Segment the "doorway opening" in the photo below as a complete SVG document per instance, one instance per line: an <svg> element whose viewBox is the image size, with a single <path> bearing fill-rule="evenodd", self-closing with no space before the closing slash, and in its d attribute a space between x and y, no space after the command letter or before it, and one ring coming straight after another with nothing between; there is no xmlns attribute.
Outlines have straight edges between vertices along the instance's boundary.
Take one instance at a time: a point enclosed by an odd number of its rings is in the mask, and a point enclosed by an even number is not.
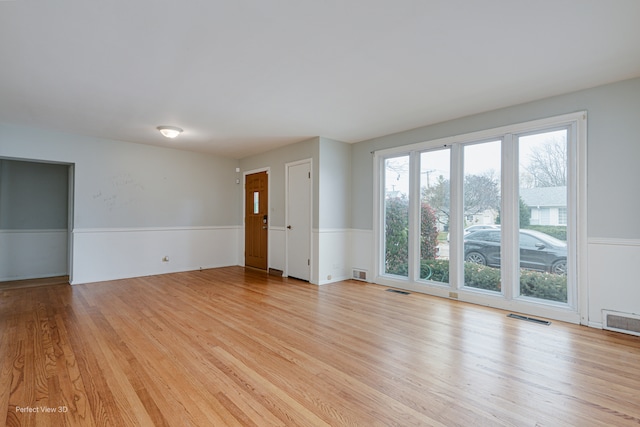
<svg viewBox="0 0 640 427"><path fill-rule="evenodd" d="M0 282L17 286L22 282L26 284L53 278L59 283L63 281L69 284L72 268L72 254L71 234L73 219L73 165L32 160L0 158L0 245Z"/></svg>

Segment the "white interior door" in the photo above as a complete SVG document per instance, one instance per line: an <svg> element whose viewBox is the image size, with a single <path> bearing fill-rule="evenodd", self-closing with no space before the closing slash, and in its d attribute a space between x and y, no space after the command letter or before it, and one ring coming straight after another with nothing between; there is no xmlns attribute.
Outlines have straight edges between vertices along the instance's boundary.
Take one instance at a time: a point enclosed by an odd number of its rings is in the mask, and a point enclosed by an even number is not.
<svg viewBox="0 0 640 427"><path fill-rule="evenodd" d="M286 275L308 281L310 280L311 226L311 195L312 191L311 180L311 162L306 160L302 162L291 163L286 166L287 175L286 240L287 249L286 262Z"/></svg>

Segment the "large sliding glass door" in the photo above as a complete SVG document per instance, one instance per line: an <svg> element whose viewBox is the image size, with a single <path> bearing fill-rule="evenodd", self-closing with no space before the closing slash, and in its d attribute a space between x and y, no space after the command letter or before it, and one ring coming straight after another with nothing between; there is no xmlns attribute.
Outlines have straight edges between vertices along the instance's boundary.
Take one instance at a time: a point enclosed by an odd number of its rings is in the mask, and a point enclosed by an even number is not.
<svg viewBox="0 0 640 427"><path fill-rule="evenodd" d="M578 187L585 184L578 180L579 114L496 130L492 137L490 131L400 148L376 154L381 186L377 192L380 196L380 257L382 261L376 281L380 283L530 313L539 313L572 321L579 319L576 283L577 223Z"/></svg>

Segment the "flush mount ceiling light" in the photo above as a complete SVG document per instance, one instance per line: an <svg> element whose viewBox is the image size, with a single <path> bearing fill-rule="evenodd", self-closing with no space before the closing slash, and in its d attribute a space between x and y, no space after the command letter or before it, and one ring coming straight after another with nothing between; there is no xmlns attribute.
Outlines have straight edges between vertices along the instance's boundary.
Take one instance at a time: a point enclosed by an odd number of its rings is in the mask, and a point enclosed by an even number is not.
<svg viewBox="0 0 640 427"><path fill-rule="evenodd" d="M173 126L158 126L157 128L161 133L164 136L172 139L176 137L182 132L183 132L183 129Z"/></svg>

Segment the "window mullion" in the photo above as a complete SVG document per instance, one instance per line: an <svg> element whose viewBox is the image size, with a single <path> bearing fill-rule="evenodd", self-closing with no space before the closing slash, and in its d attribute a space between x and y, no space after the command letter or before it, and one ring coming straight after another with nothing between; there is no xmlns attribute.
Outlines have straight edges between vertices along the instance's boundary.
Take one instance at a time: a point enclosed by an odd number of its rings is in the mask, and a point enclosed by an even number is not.
<svg viewBox="0 0 640 427"><path fill-rule="evenodd" d="M464 265L464 254L461 235L463 227L463 156L463 152L461 144L453 144L451 148L450 199L450 207L449 228L450 240L449 244L450 270L450 287L454 290L462 288L464 277L463 271Z"/></svg>
<svg viewBox="0 0 640 427"><path fill-rule="evenodd" d="M580 185L580 172L578 166L581 162L579 161L578 138L578 122L573 122L567 129L568 172L567 183L567 195L566 222L568 253L567 276L567 302L570 307L576 308L578 304L577 298L576 277L578 277L577 261L584 258L577 256L578 244L577 239L579 226L586 223L586 218L582 219L578 217L578 190L584 187ZM586 212L585 208L580 212Z"/></svg>
<svg viewBox="0 0 640 427"><path fill-rule="evenodd" d="M420 206L421 202L420 197L420 157L418 152L412 151L410 154L410 164L409 173L410 177L409 194L409 236L411 236L409 240L409 267L408 278L411 283L420 278Z"/></svg>
<svg viewBox="0 0 640 427"><path fill-rule="evenodd" d="M502 292L506 300L511 300L519 296L519 233L519 178L517 137L511 134L504 134L502 148L502 160L501 219L501 272Z"/></svg>

